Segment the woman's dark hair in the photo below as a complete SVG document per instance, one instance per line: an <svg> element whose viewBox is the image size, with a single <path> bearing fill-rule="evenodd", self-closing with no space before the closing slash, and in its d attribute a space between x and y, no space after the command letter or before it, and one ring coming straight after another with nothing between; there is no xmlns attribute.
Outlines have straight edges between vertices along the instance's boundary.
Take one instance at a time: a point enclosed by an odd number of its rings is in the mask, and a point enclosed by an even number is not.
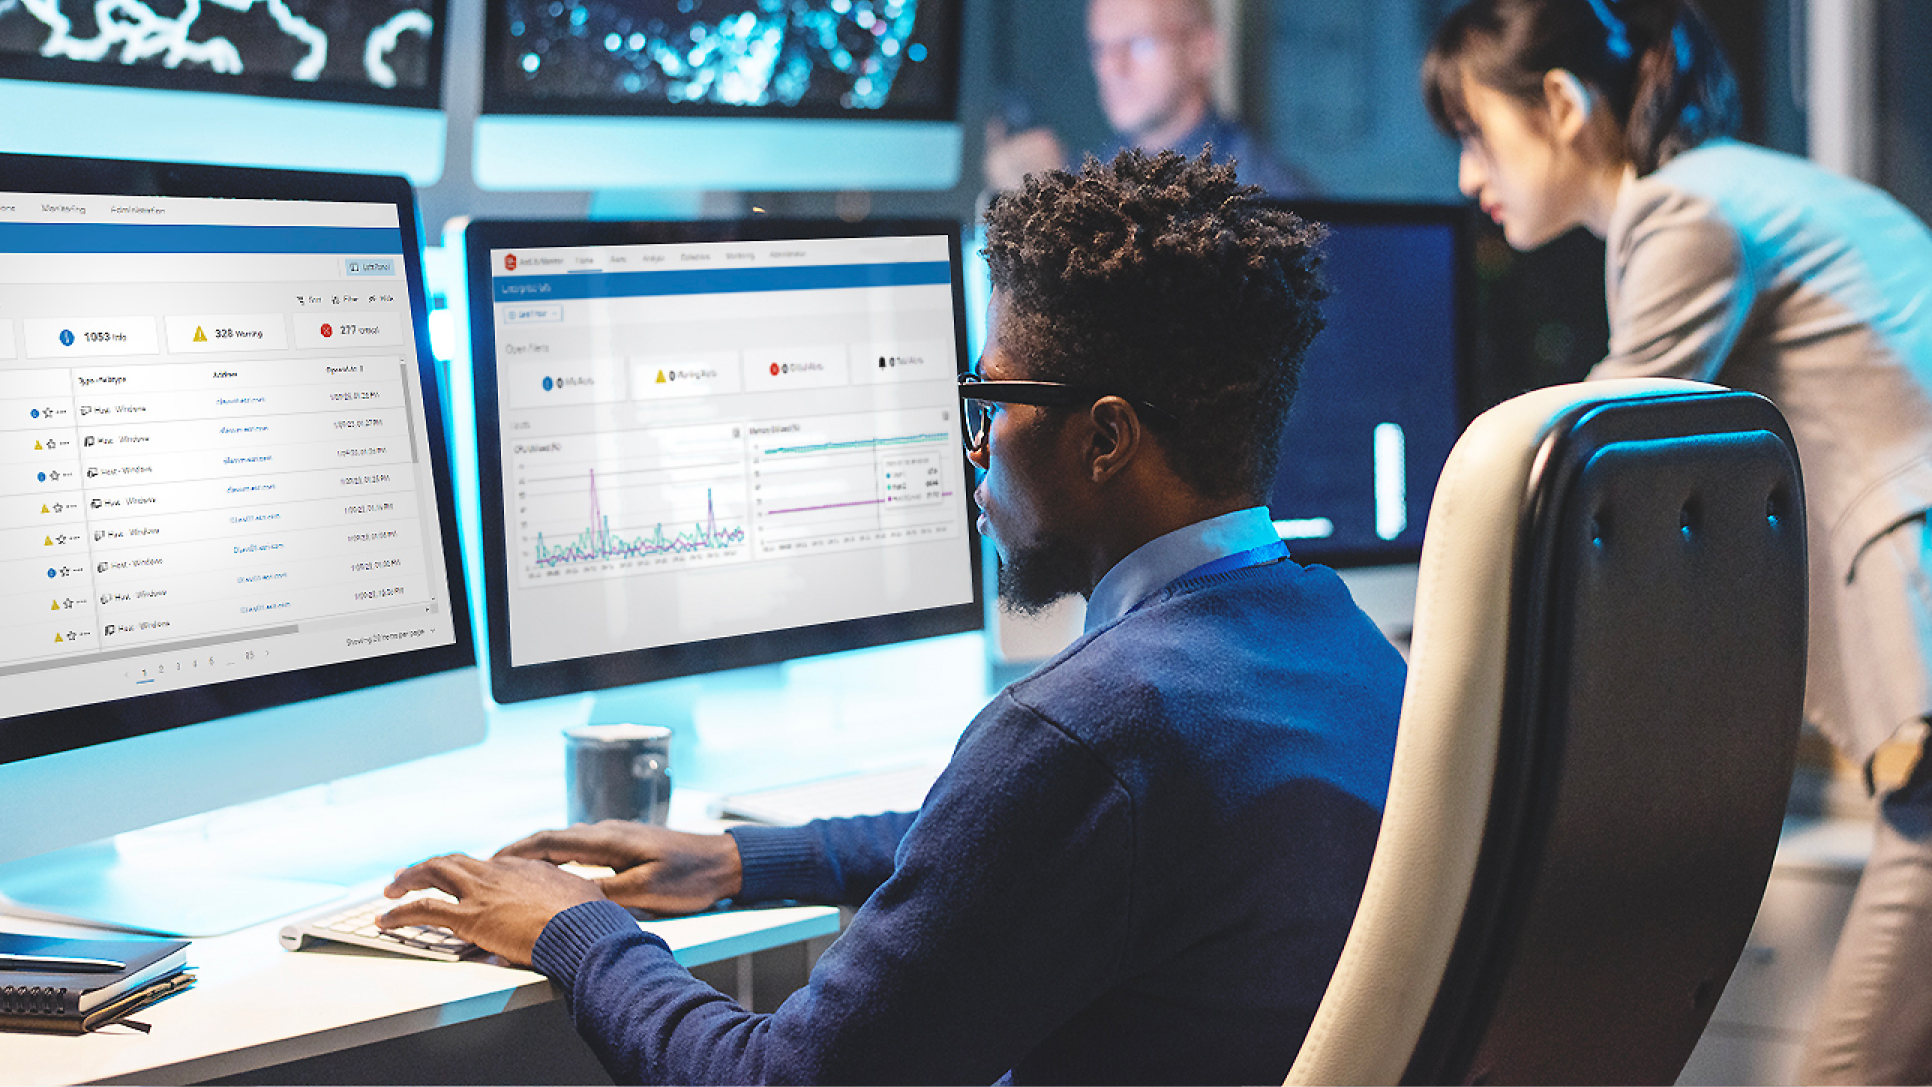
<svg viewBox="0 0 1932 1087"><path fill-rule="evenodd" d="M1125 149L1106 165L1089 156L1079 172L1047 171L1030 176L1022 188L998 195L985 214L987 256L993 286L1005 296L1000 335L1009 356L1025 361L1024 377L1097 387L1160 405L1179 421L1147 424L1159 434L1175 474L1205 496L1265 497L1279 460L1279 438L1309 344L1322 325L1318 304L1327 294L1318 274L1323 229L1261 199L1261 189L1238 182L1232 163L1215 164L1207 150L1193 160L1168 150L1155 155Z"/></svg>
<svg viewBox="0 0 1932 1087"><path fill-rule="evenodd" d="M1450 14L1436 31L1423 67L1424 100L1437 124L1452 135L1465 136L1473 130L1463 86L1466 78L1539 107L1544 103L1544 74L1554 69L1568 70L1605 99L1625 135L1625 151L1640 176L1652 172L1680 153L1738 130L1742 114L1736 80L1704 19L1690 0L1473 0Z"/></svg>

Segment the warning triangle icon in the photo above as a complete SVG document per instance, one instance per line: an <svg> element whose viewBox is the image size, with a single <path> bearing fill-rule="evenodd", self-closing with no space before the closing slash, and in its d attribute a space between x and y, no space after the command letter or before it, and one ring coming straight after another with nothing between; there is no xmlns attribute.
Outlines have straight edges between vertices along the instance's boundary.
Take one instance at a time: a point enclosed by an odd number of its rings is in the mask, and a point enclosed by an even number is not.
<svg viewBox="0 0 1932 1087"><path fill-rule="evenodd" d="M53 546L53 542L51 536L47 536L45 540L44 546Z"/></svg>
<svg viewBox="0 0 1932 1087"><path fill-rule="evenodd" d="M55 644L63 644L64 640L61 635L57 633L55 639Z"/></svg>
<svg viewBox="0 0 1932 1087"><path fill-rule="evenodd" d="M40 441L36 440L35 447L37 451L45 449Z"/></svg>
<svg viewBox="0 0 1932 1087"><path fill-rule="evenodd" d="M56 611L60 610L60 605L58 601L53 601L52 605L50 610Z"/></svg>
<svg viewBox="0 0 1932 1087"><path fill-rule="evenodd" d="M656 379L656 383L666 383L666 377L664 371L660 370Z"/></svg>
<svg viewBox="0 0 1932 1087"><path fill-rule="evenodd" d="M45 504L43 504L42 513L46 514L51 512L50 508Z"/></svg>
<svg viewBox="0 0 1932 1087"><path fill-rule="evenodd" d="M200 343L209 342L202 327L198 325L193 338L193 342Z"/></svg>

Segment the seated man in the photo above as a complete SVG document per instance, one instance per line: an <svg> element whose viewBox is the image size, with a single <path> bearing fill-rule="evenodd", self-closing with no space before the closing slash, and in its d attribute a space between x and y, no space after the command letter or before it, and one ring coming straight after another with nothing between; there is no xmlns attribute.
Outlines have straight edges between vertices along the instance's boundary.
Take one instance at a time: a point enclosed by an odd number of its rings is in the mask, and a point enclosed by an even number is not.
<svg viewBox="0 0 1932 1087"><path fill-rule="evenodd" d="M437 885L461 901L398 906L385 924L435 923L559 981L579 1030L618 1081L705 1082L1276 1082L1288 1071L1338 957L1366 877L1390 770L1404 665L1330 570L1291 562L1260 502L1274 476L1279 435L1306 347L1319 328L1318 228L1254 203L1226 165L1126 151L1110 165L1041 175L994 203L986 222L995 293L988 347L962 394L981 520L1002 557L1000 592L1022 609L1078 592L1089 598L1085 635L979 713L919 811L699 836L616 822L539 834L486 861L456 855L400 872L389 893ZM754 1015L691 976L618 905L684 913L724 900L797 900L858 906L850 927L819 961L807 985L772 1014ZM588 883L552 866L565 860L612 866L616 876Z"/></svg>

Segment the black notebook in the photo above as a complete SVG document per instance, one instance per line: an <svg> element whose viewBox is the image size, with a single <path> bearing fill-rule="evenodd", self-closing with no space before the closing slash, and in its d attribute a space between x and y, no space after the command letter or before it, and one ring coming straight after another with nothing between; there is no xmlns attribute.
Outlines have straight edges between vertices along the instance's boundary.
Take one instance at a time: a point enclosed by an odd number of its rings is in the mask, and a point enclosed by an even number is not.
<svg viewBox="0 0 1932 1087"><path fill-rule="evenodd" d="M0 933L0 964L10 957L109 960L123 965L112 972L71 972L58 969L23 969L0 966L0 1029L67 1033L91 1029L183 987L188 941L160 939L83 940Z"/></svg>

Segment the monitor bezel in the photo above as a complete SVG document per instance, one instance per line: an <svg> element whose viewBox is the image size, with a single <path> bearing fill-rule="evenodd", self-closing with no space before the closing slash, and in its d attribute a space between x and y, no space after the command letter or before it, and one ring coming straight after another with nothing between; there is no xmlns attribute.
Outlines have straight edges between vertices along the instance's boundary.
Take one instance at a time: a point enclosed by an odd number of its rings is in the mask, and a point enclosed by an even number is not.
<svg viewBox="0 0 1932 1087"><path fill-rule="evenodd" d="M617 221L476 220L465 232L476 423L485 620L492 697L501 704L734 669L983 629L985 601L979 535L969 527L974 471L967 461L963 499L969 518L964 544L971 569L972 598L961 604L566 660L519 665L511 664L500 417L494 327L493 250L556 247L924 235L946 236L952 273L955 347L962 368L969 364L966 354L960 226L951 220L797 220L754 218L745 220Z"/></svg>
<svg viewBox="0 0 1932 1087"><path fill-rule="evenodd" d="M0 78L42 82L113 86L164 91L212 92L247 97L376 105L425 110L442 110L447 28L448 0L423 0L419 6L428 10L433 27L425 47L430 65L424 87L385 89L362 84L323 81L305 82L286 77L239 73L230 75L190 68L168 68L151 65L75 61L65 58L0 52Z"/></svg>
<svg viewBox="0 0 1932 1087"><path fill-rule="evenodd" d="M1262 204L1287 210L1307 221L1323 224L1446 226L1451 230L1455 269L1451 307L1455 348L1454 379L1458 428L1464 430L1480 409L1474 398L1476 361L1474 355L1476 325L1472 309L1476 295L1472 242L1475 235L1472 207L1462 203L1349 201L1314 198L1262 198ZM1422 543L1327 550L1297 540L1288 544L1295 560L1341 570L1418 564Z"/></svg>
<svg viewBox="0 0 1932 1087"><path fill-rule="evenodd" d="M9 191L46 194L324 201L392 204L396 210L417 355L418 380L424 394L423 416L442 541L446 597L454 634L452 643L375 657L23 715L0 717L0 765L189 726L222 718L473 666L475 654L457 525L443 398L429 344L418 219L412 187L398 176L306 172L190 164L0 155L0 171Z"/></svg>
<svg viewBox="0 0 1932 1087"><path fill-rule="evenodd" d="M672 104L641 98L630 100L607 98L540 98L512 93L503 84L504 75L499 63L507 46L508 0L488 0L486 7L482 115L607 117L616 118L692 118L835 119L879 123L921 121L957 122L962 68L963 0L943 0L938 22L948 45L943 76L943 99L929 106L913 107L888 105L875 110L847 109L835 106L737 106L708 102Z"/></svg>

